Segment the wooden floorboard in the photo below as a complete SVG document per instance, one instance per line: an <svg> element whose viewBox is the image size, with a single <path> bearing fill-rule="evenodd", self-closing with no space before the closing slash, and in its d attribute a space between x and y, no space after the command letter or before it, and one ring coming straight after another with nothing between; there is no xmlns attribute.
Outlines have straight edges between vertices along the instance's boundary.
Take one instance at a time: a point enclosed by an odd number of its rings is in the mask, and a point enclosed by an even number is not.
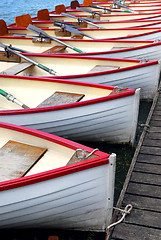
<svg viewBox="0 0 161 240"><path fill-rule="evenodd" d="M125 221L115 226L107 235L107 239L118 240L157 240L161 239L161 97L159 92L157 92L155 97L145 126L139 142L126 178L125 183L122 190L116 207L119 208L124 209L128 204L132 204L132 209L129 215L126 216ZM116 210L114 211L113 220L114 222L119 220L122 215Z"/></svg>
<svg viewBox="0 0 161 240"><path fill-rule="evenodd" d="M116 231L114 231L111 239L114 240L157 240L161 239L161 230L155 229L155 230L152 228L140 226L130 224L122 223L123 224L118 225L115 227Z"/></svg>

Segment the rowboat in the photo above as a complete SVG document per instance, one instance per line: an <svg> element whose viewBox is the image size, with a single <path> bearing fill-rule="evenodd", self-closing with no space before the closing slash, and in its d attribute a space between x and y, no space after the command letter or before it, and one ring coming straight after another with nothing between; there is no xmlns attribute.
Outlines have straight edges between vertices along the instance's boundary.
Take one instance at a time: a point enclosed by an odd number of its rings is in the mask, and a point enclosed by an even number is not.
<svg viewBox="0 0 161 240"><path fill-rule="evenodd" d="M52 228L80 230L105 231L111 220L113 204L116 154L108 154L62 138L35 130L10 124L0 123L0 129L1 137L0 144L1 148L0 151L1 159L0 163L1 167L0 188L0 210L1 214L0 225L0 229L41 228Z"/></svg>
<svg viewBox="0 0 161 240"><path fill-rule="evenodd" d="M146 13L131 14L129 13L124 14L126 13L115 14L113 15L109 14L95 15L89 14L85 12L84 13L80 15L81 14L73 14L71 11L67 13L69 13L74 15L78 17L80 17L80 16L85 18L88 17L88 18L100 21L112 21L133 20L139 19L141 20L145 19L156 18L161 19L161 11L158 11ZM51 12L50 13L50 20L55 21L63 21L65 20L74 22L77 21L72 18L68 18L60 14L55 14ZM7 26L13 26L16 24L22 24L16 22ZM37 20L37 17L36 17L32 19L35 20ZM81 13L79 10L77 13ZM17 16L15 20L17 21Z"/></svg>
<svg viewBox="0 0 161 240"><path fill-rule="evenodd" d="M110 14L114 15L119 14L126 13L124 14L134 13L135 15L135 10L138 15L138 11L140 13L146 13L157 12L161 11L161 3L157 5L155 5L153 6L152 4L148 6L140 6L142 5L136 6L128 7L131 11L131 12L126 10L123 8L112 7L112 5L111 4L101 5L105 8L108 8L110 12ZM80 15L84 14L85 11L86 13L86 9L91 10L95 12L103 14L107 14L107 10L106 12L105 9L97 9L93 6L101 6L99 3L99 5L91 4L91 5L87 6L83 6L85 5L75 8L77 9L66 8L66 12L71 12L69 13ZM56 12L57 11L52 11L51 14L55 14ZM92 7L90 6L92 5ZM83 11L84 9L84 13Z"/></svg>
<svg viewBox="0 0 161 240"><path fill-rule="evenodd" d="M134 10L138 9L140 10L149 9L151 5L152 9L155 9L160 8L161 4L161 2L160 1L156 1L132 2L131 3L127 1L126 2L116 1L98 1L84 0L83 3L84 4L80 4L77 0L75 1L71 1L71 2L70 6L66 7L69 9L75 9L80 6L81 7L87 7L91 5L100 6L106 7L112 9L112 10L116 9L121 10Z"/></svg>
<svg viewBox="0 0 161 240"><path fill-rule="evenodd" d="M123 58L134 59L138 59L161 60L161 41L130 41L100 40L64 39L58 38L62 42L60 43L53 40L47 42L41 41L36 41L32 38L26 37L27 38L22 37L10 36L0 36L0 41L6 45L11 45L23 52L25 51L35 53L47 53L54 54L77 55L82 56L101 57ZM80 49L79 53L73 49ZM3 59L2 53L0 59Z"/></svg>
<svg viewBox="0 0 161 240"><path fill-rule="evenodd" d="M106 21L98 21L92 22L88 20L90 19L85 18L77 17L71 14L63 13L62 12L62 16L66 17L66 19L70 19L67 21L67 20L64 19L65 22L69 24L73 24L79 27L90 28L109 28L107 29L113 28L142 27L150 27L152 28L157 27L161 27L161 19L146 19L144 20L136 19L128 21L127 20L121 21L110 21L112 22ZM30 15L29 14L25 15L18 16L19 20L19 23L17 20L15 24L8 25L11 27L15 27L16 26L21 27L25 27L31 24L41 28L52 28L54 24L54 20L50 20L50 15L47 9L43 9L39 11L38 10L37 18L32 19ZM71 21L69 21L72 18L73 18L78 21L75 22ZM28 21L24 20L23 21L24 17L28 17Z"/></svg>
<svg viewBox="0 0 161 240"><path fill-rule="evenodd" d="M79 38L88 39L100 39L117 40L121 39L134 40L153 41L161 38L161 33L160 28L129 28L100 29L94 28L89 29L85 28L81 28L77 29L73 27L67 25L67 24L59 22L55 22L54 24L58 26L55 28L41 28L44 32L53 37L69 38L73 38L75 39ZM7 29L4 33L0 34L1 35L13 35L17 34L22 35L28 35L33 36L33 31L28 30L28 28L34 26L31 24L28 25L27 29L26 27L7 27ZM38 36L40 35L35 35Z"/></svg>
<svg viewBox="0 0 161 240"><path fill-rule="evenodd" d="M71 81L45 78L35 78L23 76L13 76L1 75L0 78L2 89L0 112L0 121L28 127L50 133L75 141L90 141L94 142L103 141L112 144L134 144L137 124L140 95L140 89L134 90L96 84L72 82ZM8 99L12 101L7 101Z"/></svg>
<svg viewBox="0 0 161 240"><path fill-rule="evenodd" d="M141 99L150 100L152 99L158 88L158 84L160 75L160 64L158 61L148 60L136 60L126 59L106 58L92 57L74 56L70 56L55 54L39 54L23 53L23 56L21 53L21 61L18 56L18 58L7 57L0 62L1 74L10 75L23 75L41 77L49 77L53 79L57 78L66 80L67 79L73 80L79 82L86 82L117 86L122 87L135 88L141 88ZM10 51L10 47L6 49Z"/></svg>
<svg viewBox="0 0 161 240"><path fill-rule="evenodd" d="M156 5L156 8L160 6L161 2L159 1L146 1L142 2L144 1L140 2L142 1L136 2L131 2L125 1L125 3L121 3L124 5L132 9L145 7L151 7L149 6L155 7ZM110 7L114 6L113 5L113 1L92 1L86 0L82 2L84 3L79 5L82 7L83 6L89 6L87 5L92 4L107 7L105 6ZM67 7L69 8L70 7L71 9L71 6Z"/></svg>

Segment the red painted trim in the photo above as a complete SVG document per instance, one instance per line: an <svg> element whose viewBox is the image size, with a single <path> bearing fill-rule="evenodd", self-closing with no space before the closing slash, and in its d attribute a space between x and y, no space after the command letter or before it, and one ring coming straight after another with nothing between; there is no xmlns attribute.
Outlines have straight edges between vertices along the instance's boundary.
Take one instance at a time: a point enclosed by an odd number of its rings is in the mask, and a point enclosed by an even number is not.
<svg viewBox="0 0 161 240"><path fill-rule="evenodd" d="M0 191L2 191L16 188L40 182L45 181L63 176L77 172L96 167L110 163L109 162L109 156L111 155L97 150L95 153L97 157L78 163L62 167L48 171L28 176L21 178L5 181L0 183ZM3 128L21 132L27 134L47 140L53 142L55 142L66 147L76 150L77 148L85 150L89 152L93 151L93 149L85 146L66 139L50 134L38 131L38 130L31 129L24 127L14 125L0 122L0 128Z"/></svg>
<svg viewBox="0 0 161 240"><path fill-rule="evenodd" d="M29 176L8 181L1 182L0 187L0 191L3 191L16 188L25 186L52 179L57 178L71 174L85 170L92 168L97 167L104 165L109 164L109 159L107 158L102 158L104 159L98 158L92 158L94 159L86 160L81 163L73 164L63 167L48 171L44 172L45 173L36 174Z"/></svg>
<svg viewBox="0 0 161 240"><path fill-rule="evenodd" d="M66 139L52 134L48 133L33 129L8 123L0 122L0 128L3 128L20 132L46 140L51 142L56 143L65 147L71 148L71 149L75 150L78 148L80 148L89 152L93 151L93 148L88 147L79 143ZM102 158L109 156L109 154L100 151L96 151L95 154L99 156L97 157L104 157Z"/></svg>
<svg viewBox="0 0 161 240"><path fill-rule="evenodd" d="M84 101L61 105L49 107L39 108L22 109L10 110L1 110L0 112L0 116L5 115L25 114L29 114L43 112L60 110L78 107L94 104L98 103L112 100L125 97L131 96L135 94L135 90L133 89L127 89L127 92L120 93L116 94L112 94L108 96L98 98ZM0 77L5 78L14 78L37 81L59 82L61 83L78 85L83 86L100 88L110 90L114 89L114 87L112 86L107 86L99 84L87 83L72 81L63 80L59 79L47 78L39 78L20 76L14 76L4 75L0 75Z"/></svg>

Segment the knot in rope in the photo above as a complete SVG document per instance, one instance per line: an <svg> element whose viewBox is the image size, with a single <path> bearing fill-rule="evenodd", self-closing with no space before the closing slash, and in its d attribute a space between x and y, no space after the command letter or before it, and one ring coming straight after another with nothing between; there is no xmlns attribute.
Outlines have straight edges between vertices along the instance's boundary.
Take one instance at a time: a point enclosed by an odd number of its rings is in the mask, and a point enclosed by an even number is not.
<svg viewBox="0 0 161 240"><path fill-rule="evenodd" d="M127 204L129 205L125 205L127 206L123 209L121 209L113 207L114 209L119 211L123 214L122 215L121 219L114 223L108 226L107 229L111 229L110 228L115 226L116 225L120 223L124 220L126 215L129 214L130 214L130 213L132 209L132 205L131 204Z"/></svg>

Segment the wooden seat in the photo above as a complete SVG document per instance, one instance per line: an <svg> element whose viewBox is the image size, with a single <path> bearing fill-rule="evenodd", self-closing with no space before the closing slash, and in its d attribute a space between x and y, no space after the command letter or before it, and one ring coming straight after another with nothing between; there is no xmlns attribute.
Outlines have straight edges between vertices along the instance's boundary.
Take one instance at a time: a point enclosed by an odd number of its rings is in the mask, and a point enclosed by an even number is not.
<svg viewBox="0 0 161 240"><path fill-rule="evenodd" d="M44 53L52 54L55 53L64 53L64 51L66 48L67 47L62 45L58 45L56 46L55 46L43 52Z"/></svg>
<svg viewBox="0 0 161 240"><path fill-rule="evenodd" d="M63 92L57 91L53 94L49 97L50 98L45 99L42 103L37 106L37 108L41 107L56 106L66 104L77 102L81 100L85 95L83 94L72 93L68 92Z"/></svg>
<svg viewBox="0 0 161 240"><path fill-rule="evenodd" d="M16 178L23 177L34 165L44 154L47 150L46 148L43 148L26 144L10 140L0 149L0 181L10 180Z"/></svg>
<svg viewBox="0 0 161 240"><path fill-rule="evenodd" d="M108 71L117 69L121 68L119 66L115 66L101 65L97 65L91 69L88 73L95 73L104 71Z"/></svg>
<svg viewBox="0 0 161 240"><path fill-rule="evenodd" d="M65 37L70 37L71 36L71 32L61 29L56 29L55 30L54 29L55 33L56 36Z"/></svg>
<svg viewBox="0 0 161 240"><path fill-rule="evenodd" d="M76 0L72 1L71 2L71 6L70 4L71 9L77 9L75 8L80 7L80 5L78 1Z"/></svg>
<svg viewBox="0 0 161 240"><path fill-rule="evenodd" d="M0 19L0 34L1 36L9 34L8 33L8 31L6 23L3 19Z"/></svg>
<svg viewBox="0 0 161 240"><path fill-rule="evenodd" d="M0 61L11 62L15 62L19 63L21 59L20 58L20 57L15 54L9 52L7 53L4 51L0 51Z"/></svg>
<svg viewBox="0 0 161 240"><path fill-rule="evenodd" d="M86 160L85 156L88 156L90 153L86 151L84 151L80 149L78 150L76 150L76 151L72 156L66 165L74 164L85 160L85 158ZM91 154L87 159L91 159L97 157L97 155L93 154Z"/></svg>
<svg viewBox="0 0 161 240"><path fill-rule="evenodd" d="M34 64L27 62L22 62L18 64L9 68L4 70L5 71L0 72L0 74L11 75L16 75L32 66Z"/></svg>
<svg viewBox="0 0 161 240"><path fill-rule="evenodd" d="M83 5L87 6L91 4L93 4L93 0L83 0Z"/></svg>
<svg viewBox="0 0 161 240"><path fill-rule="evenodd" d="M32 19L30 15L28 14L24 15L18 16L15 17L15 22L17 27L28 27L29 24L32 24Z"/></svg>
<svg viewBox="0 0 161 240"><path fill-rule="evenodd" d="M50 20L49 12L48 9L41 9L43 10L39 10L37 13L37 16L38 20Z"/></svg>
<svg viewBox="0 0 161 240"><path fill-rule="evenodd" d="M57 14L61 14L62 12L66 12L66 8L64 4L60 5L55 6L55 11Z"/></svg>

